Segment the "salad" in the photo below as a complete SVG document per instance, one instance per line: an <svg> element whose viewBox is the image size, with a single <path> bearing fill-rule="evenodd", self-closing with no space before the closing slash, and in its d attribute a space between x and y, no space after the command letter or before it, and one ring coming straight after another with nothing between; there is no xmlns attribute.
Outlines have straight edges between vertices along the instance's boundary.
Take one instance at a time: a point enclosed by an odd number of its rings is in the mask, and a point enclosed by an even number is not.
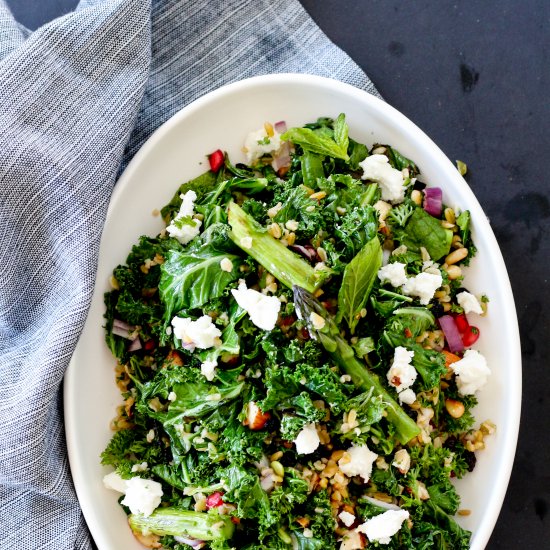
<svg viewBox="0 0 550 550"><path fill-rule="evenodd" d="M369 147L352 139L343 113L335 119L321 118L303 127L287 128L285 122L269 123L248 135L243 148L247 162L234 164L221 149L208 156L209 171L181 185L160 213L167 227L156 237L143 236L111 277L112 290L105 295L106 342L116 359L116 381L124 399L112 424L114 435L101 456L102 463L115 469L104 477L105 486L118 492L132 532L148 548L351 550L363 548L469 548L470 535L455 518L466 514L452 480L472 472L485 438L496 429L489 420L478 425L471 411L491 372L476 343L480 335L475 318L486 314L488 298L471 293L463 285L463 269L475 255L469 211L445 206L441 189L424 185L418 167L388 144Z"/></svg>

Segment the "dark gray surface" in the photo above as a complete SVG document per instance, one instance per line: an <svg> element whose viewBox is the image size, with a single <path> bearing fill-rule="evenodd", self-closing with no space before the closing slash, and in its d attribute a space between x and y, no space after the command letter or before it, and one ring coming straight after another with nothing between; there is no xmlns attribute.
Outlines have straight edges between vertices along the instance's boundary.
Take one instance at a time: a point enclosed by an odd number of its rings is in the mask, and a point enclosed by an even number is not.
<svg viewBox="0 0 550 550"><path fill-rule="evenodd" d="M503 253L512 283L521 328L524 375L522 421L515 465L505 503L488 549L550 548L550 524L548 514L550 495L550 475L546 470L550 461L550 401L546 395L550 382L550 325L547 269L550 246L545 238L550 226L550 200L547 163L550 153L550 103L549 99L550 3L546 0L485 0L481 2L370 0L302 0L303 4L324 31L367 72L387 101L410 118L430 136L452 160L460 159L466 161L470 171L469 182L490 219ZM76 0L8 0L17 18L32 29L60 14L66 13L76 4Z"/></svg>

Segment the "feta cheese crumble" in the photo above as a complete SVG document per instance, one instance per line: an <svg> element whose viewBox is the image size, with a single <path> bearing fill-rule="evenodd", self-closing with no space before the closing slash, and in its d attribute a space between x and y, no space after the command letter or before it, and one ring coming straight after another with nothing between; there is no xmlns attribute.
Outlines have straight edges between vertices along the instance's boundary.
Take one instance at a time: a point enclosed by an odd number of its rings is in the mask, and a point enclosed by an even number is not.
<svg viewBox="0 0 550 550"><path fill-rule="evenodd" d="M134 477L126 481L126 486L125 497L121 502L130 509L133 514L142 514L148 517L160 504L163 493L161 484L155 481L138 477Z"/></svg>
<svg viewBox="0 0 550 550"><path fill-rule="evenodd" d="M273 330L276 324L279 312L281 307L281 303L277 297L265 295L255 290L247 288L245 282L241 281L237 290L233 289L231 291L239 306L243 308L248 314L253 324L263 330L269 331Z"/></svg>
<svg viewBox="0 0 550 550"><path fill-rule="evenodd" d="M456 295L457 302L463 309L465 314L471 313L482 314L483 310L476 296L466 291L462 291Z"/></svg>
<svg viewBox="0 0 550 550"><path fill-rule="evenodd" d="M402 510L389 510L371 518L358 527L357 531L364 533L371 542L378 542L381 544L389 544L392 536L396 534L401 528L404 521L409 518L409 512Z"/></svg>
<svg viewBox="0 0 550 550"><path fill-rule="evenodd" d="M121 493L125 493L126 489L126 480L122 478L119 474L115 472L111 472L103 477L103 484L107 489L116 491Z"/></svg>
<svg viewBox="0 0 550 550"><path fill-rule="evenodd" d="M221 270L227 272L231 273L233 269L233 264L231 260L229 258L225 257L220 262L220 266Z"/></svg>
<svg viewBox="0 0 550 550"><path fill-rule="evenodd" d="M411 363L415 352L407 350L404 346L399 346L395 348L393 361L391 366L387 373L387 379L389 384L396 389L399 394L411 387L417 377L417 371Z"/></svg>
<svg viewBox="0 0 550 550"><path fill-rule="evenodd" d="M117 491L126 495L121 502L130 509L133 514L142 514L148 517L160 504L163 493L161 484L153 480L137 477L133 477L127 480L121 478L115 471L103 477L104 486L108 489Z"/></svg>
<svg viewBox="0 0 550 550"><path fill-rule="evenodd" d="M221 344L220 337L222 332L213 324L211 316L204 315L195 321L189 318L174 317L171 323L173 327L173 332L176 337L181 340L183 347L191 351L195 351L195 348L203 349L207 349Z"/></svg>
<svg viewBox="0 0 550 550"><path fill-rule="evenodd" d="M216 360L213 361L207 360L201 364L201 372L205 377L209 381L213 381L215 377L216 368L218 364Z"/></svg>
<svg viewBox="0 0 550 550"><path fill-rule="evenodd" d="M265 126L255 131L250 132L247 136L245 140L244 146L246 154L247 163L250 164L257 160L265 154L272 154L279 150L281 146L281 134L274 130L272 136L268 135Z"/></svg>
<svg viewBox="0 0 550 550"><path fill-rule="evenodd" d="M465 395L470 395L474 394L478 391L486 384L491 373L484 356L476 350L469 349L465 351L462 359L451 364L451 367L455 373L457 386L460 394Z"/></svg>
<svg viewBox="0 0 550 550"><path fill-rule="evenodd" d="M303 429L298 434L294 441L297 454L311 454L320 446L320 439L316 429L315 423L310 423L305 425Z"/></svg>
<svg viewBox="0 0 550 550"><path fill-rule="evenodd" d="M196 193L191 190L186 193L180 195L182 202L179 212L167 227L166 230L171 237L175 238L182 244L187 244L199 234L202 223L201 221L193 218L194 212L194 203L197 197Z"/></svg>
<svg viewBox="0 0 550 550"><path fill-rule="evenodd" d="M416 400L416 396L415 392L411 389L410 388L402 391L398 394L398 396L400 403L404 403L410 405L412 405Z"/></svg>
<svg viewBox="0 0 550 550"><path fill-rule="evenodd" d="M367 179L378 183L381 190L381 200L396 203L401 203L404 199L405 190L403 176L402 172L394 168L389 164L389 160L385 155L379 154L374 154L365 158L359 165L363 170L363 174L362 179Z"/></svg>
<svg viewBox="0 0 550 550"><path fill-rule="evenodd" d="M435 292L443 283L442 277L440 272L436 273L421 272L414 277L409 278L402 287L403 293L409 296L419 297L421 305L427 305L434 296Z"/></svg>
<svg viewBox="0 0 550 550"><path fill-rule="evenodd" d="M367 444L359 446L352 446L346 451L350 459L347 463L343 457L338 461L338 465L341 471L348 477L361 476L366 484L369 480L372 472L374 462L379 458L377 454L369 450Z"/></svg>
<svg viewBox="0 0 550 550"><path fill-rule="evenodd" d="M378 272L378 277L382 283L389 282L392 286L396 288L401 286L407 283L406 264L398 262L394 262L386 265L380 268Z"/></svg>
<svg viewBox="0 0 550 550"><path fill-rule="evenodd" d="M339 518L346 527L351 527L355 521L356 518L355 515L351 513L344 510L344 511L340 512L338 516Z"/></svg>

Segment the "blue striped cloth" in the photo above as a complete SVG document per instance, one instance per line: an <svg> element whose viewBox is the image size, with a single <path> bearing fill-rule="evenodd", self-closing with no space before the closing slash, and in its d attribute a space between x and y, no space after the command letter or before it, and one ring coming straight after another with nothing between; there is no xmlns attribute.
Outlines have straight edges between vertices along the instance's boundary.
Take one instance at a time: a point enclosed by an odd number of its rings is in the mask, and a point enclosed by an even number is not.
<svg viewBox="0 0 550 550"><path fill-rule="evenodd" d="M0 547L23 550L89 548L93 547L72 486L64 439L61 388L63 376L86 317L94 280L100 234L116 175L155 128L188 103L223 84L254 75L277 72L306 72L336 78L376 94L371 82L357 66L325 37L296 0L82 0L74 12L31 33L16 23L5 4L0 0L0 463Z"/></svg>

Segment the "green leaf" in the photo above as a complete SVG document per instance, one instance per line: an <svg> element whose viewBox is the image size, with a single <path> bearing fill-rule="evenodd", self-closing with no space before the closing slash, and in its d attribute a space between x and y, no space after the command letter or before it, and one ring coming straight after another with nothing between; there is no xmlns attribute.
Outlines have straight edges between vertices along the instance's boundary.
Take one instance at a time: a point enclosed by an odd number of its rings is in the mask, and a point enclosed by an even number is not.
<svg viewBox="0 0 550 550"><path fill-rule="evenodd" d="M317 179L325 177L322 161L322 157L314 153L307 151L305 151L303 155L300 157L303 180L305 185L313 189L317 187Z"/></svg>
<svg viewBox="0 0 550 550"><path fill-rule="evenodd" d="M344 113L341 113L334 122L334 139L336 143L342 150L347 152L349 144L349 130L348 126L346 122Z"/></svg>
<svg viewBox="0 0 550 550"><path fill-rule="evenodd" d="M439 220L427 213L421 208L416 208L409 220L405 228L404 235L401 239L401 243L414 250L418 250L422 246L427 250L432 260L436 261L449 253L453 234L451 230L443 228Z"/></svg>
<svg viewBox="0 0 550 550"><path fill-rule="evenodd" d="M345 268L341 286L338 295L338 314L337 321L345 319L353 335L357 324L360 317L360 312L364 308L382 262L382 250L378 238L375 237L367 243Z"/></svg>
<svg viewBox="0 0 550 550"><path fill-rule="evenodd" d="M205 234L203 238L207 242L185 251L171 250L161 268L161 276L159 284L159 292L160 298L165 307L164 320L168 323L175 313L183 309L191 309L200 307L212 300L221 296L228 285L239 277L240 258L235 254L229 253L221 247L228 244L209 240ZM232 271L226 271L221 268L221 261L227 259L232 262Z"/></svg>
<svg viewBox="0 0 550 550"><path fill-rule="evenodd" d="M319 132L306 128L291 128L281 136L282 140L288 141L301 146L304 150L321 155L341 159L347 162L349 159L347 152L347 144L345 149L333 139L324 133ZM343 133L342 130L340 139L343 140Z"/></svg>

